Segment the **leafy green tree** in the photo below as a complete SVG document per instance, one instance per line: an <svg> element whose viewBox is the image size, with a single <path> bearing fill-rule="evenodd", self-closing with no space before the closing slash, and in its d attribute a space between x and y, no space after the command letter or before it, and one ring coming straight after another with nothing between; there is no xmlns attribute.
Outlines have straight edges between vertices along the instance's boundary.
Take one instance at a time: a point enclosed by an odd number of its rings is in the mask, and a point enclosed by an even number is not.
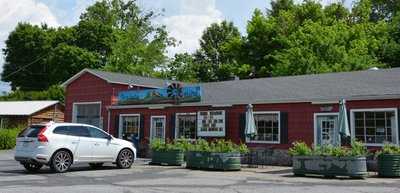
<svg viewBox="0 0 400 193"><path fill-rule="evenodd" d="M19 90L13 91L10 93L6 95L2 96L0 96L0 101L10 101L31 100L56 100L62 102L60 103L64 103L64 88L61 87L57 85L52 85L54 86L50 86L47 90L41 91L23 91Z"/></svg>
<svg viewBox="0 0 400 193"><path fill-rule="evenodd" d="M187 53L182 53L184 54L175 54L174 58L173 58L169 61L168 61L166 65L158 76L164 78L172 80L174 80L186 82L195 82L197 81L196 77L196 73L194 67L194 60L193 56Z"/></svg>
<svg viewBox="0 0 400 193"><path fill-rule="evenodd" d="M220 23L214 23L210 26L204 31L200 40L200 47L194 55L195 67L196 75L200 81L206 82L215 81L228 80L233 78L236 74L237 69L241 68L241 64L236 61L233 55L232 46L238 41L240 41L241 37L239 30L234 26L232 22L224 21Z"/></svg>

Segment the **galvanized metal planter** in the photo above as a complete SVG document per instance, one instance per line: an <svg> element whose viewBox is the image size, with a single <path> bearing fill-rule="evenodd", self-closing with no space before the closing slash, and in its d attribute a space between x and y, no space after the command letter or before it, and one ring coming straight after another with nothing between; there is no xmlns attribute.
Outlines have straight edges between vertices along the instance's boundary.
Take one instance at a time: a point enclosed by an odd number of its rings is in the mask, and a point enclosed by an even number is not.
<svg viewBox="0 0 400 193"><path fill-rule="evenodd" d="M212 170L216 170L231 171L240 170L241 168L240 157L240 153L214 153L206 152L194 151L190 151L186 153L187 168L197 169Z"/></svg>
<svg viewBox="0 0 400 193"><path fill-rule="evenodd" d="M391 154L382 154L378 156L378 175L382 177L400 177L400 156L398 153L397 155Z"/></svg>
<svg viewBox="0 0 400 193"><path fill-rule="evenodd" d="M327 177L342 176L348 176L354 178L363 178L367 176L366 157L360 156L362 157L342 157L320 156L293 156L293 173L296 175L302 175L313 174L322 175Z"/></svg>
<svg viewBox="0 0 400 193"><path fill-rule="evenodd" d="M184 155L183 151L179 150L175 150L173 151L153 151L152 154L152 159L151 164L168 165L181 166L184 162Z"/></svg>

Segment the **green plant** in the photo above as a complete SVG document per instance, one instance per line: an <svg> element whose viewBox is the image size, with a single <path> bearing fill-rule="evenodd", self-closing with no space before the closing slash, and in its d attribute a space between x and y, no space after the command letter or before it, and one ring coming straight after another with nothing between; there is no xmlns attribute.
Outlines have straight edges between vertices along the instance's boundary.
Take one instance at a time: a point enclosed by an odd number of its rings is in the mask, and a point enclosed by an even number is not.
<svg viewBox="0 0 400 193"><path fill-rule="evenodd" d="M368 151L364 144L358 141L354 140L352 142L350 153L351 156L364 156L368 154Z"/></svg>
<svg viewBox="0 0 400 193"><path fill-rule="evenodd" d="M250 151L249 150L245 144L238 144L240 145L233 143L233 142L222 139L209 142L203 139L199 139L189 146L188 150L191 151L214 152L212 153L247 153Z"/></svg>
<svg viewBox="0 0 400 193"><path fill-rule="evenodd" d="M382 149L381 151L377 152L377 155L384 154L400 154L400 147L393 144L385 144Z"/></svg>
<svg viewBox="0 0 400 193"><path fill-rule="evenodd" d="M299 156L310 155L312 154L312 149L308 147L309 146L305 143L300 141L298 142L294 142L292 147L289 150L289 155L295 156Z"/></svg>
<svg viewBox="0 0 400 193"><path fill-rule="evenodd" d="M14 128L12 129L0 129L0 150L11 149L15 147L16 143L16 138L18 134L18 133L22 130L18 128Z"/></svg>

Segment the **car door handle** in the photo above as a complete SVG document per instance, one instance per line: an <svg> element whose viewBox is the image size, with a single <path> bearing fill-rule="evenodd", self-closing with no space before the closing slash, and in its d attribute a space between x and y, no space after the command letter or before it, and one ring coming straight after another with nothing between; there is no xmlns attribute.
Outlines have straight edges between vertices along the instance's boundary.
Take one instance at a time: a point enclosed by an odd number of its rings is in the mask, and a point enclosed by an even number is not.
<svg viewBox="0 0 400 193"><path fill-rule="evenodd" d="M78 141L73 141L72 144L78 144Z"/></svg>

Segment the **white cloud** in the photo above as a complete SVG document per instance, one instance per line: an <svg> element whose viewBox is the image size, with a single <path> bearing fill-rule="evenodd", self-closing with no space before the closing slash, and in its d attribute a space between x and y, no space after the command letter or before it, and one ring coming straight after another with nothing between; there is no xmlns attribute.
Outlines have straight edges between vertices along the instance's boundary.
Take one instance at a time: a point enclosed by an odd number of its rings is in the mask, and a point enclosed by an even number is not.
<svg viewBox="0 0 400 193"><path fill-rule="evenodd" d="M33 24L38 24L45 23L51 26L60 26L56 18L50 10L48 6L42 3L37 2L33 0L20 0L16 1L8 0L1 0L0 3L0 49L3 49L5 45L5 40L7 39L8 35L15 27L19 22L29 22ZM4 57L2 53L0 55L0 71L2 71L2 67L4 62Z"/></svg>
<svg viewBox="0 0 400 193"><path fill-rule="evenodd" d="M162 24L166 25L167 29L172 37L173 37L182 43L178 47L172 47L168 48L168 55L172 57L175 53L190 52L194 52L199 46L199 39L201 36L204 29L212 23L222 21L223 17L221 12L216 8L215 4L215 0L204 0L200 1L196 0L181 0L180 10L180 14L167 17L162 19Z"/></svg>

